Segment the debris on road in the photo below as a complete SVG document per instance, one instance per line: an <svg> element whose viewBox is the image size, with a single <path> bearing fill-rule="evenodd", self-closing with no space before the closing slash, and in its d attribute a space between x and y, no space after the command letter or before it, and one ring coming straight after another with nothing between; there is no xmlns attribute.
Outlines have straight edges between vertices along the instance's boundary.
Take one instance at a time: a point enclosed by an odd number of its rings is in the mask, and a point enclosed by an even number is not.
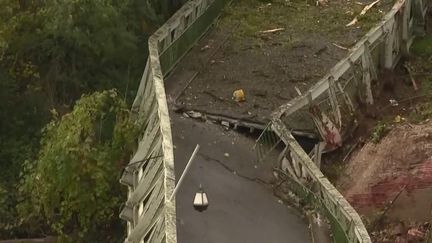
<svg viewBox="0 0 432 243"><path fill-rule="evenodd" d="M199 50L204 51L211 48L209 45L206 45Z"/></svg>
<svg viewBox="0 0 432 243"><path fill-rule="evenodd" d="M241 102L246 100L244 91L242 90L244 89L237 89L239 90L235 90L233 93L233 99L237 102Z"/></svg>
<svg viewBox="0 0 432 243"><path fill-rule="evenodd" d="M231 127L230 126L230 123L226 121L221 121L221 125L227 128Z"/></svg>
<svg viewBox="0 0 432 243"><path fill-rule="evenodd" d="M193 111L189 111L185 112L186 115L192 118L197 119L202 117L202 113Z"/></svg>
<svg viewBox="0 0 432 243"><path fill-rule="evenodd" d="M389 101L392 107L393 106L397 106L400 104L394 99L390 99Z"/></svg>
<svg viewBox="0 0 432 243"><path fill-rule="evenodd" d="M224 153L224 156L228 158L230 156L229 153Z"/></svg>
<svg viewBox="0 0 432 243"><path fill-rule="evenodd" d="M262 34L273 33L285 30L285 28L274 28L276 29L271 29L263 31L260 31L257 33Z"/></svg>
<svg viewBox="0 0 432 243"><path fill-rule="evenodd" d="M358 18L361 16L365 15L367 11L377 4L381 0L377 0L368 5L366 5L360 13L360 14L357 15L351 22L346 25L346 27L349 27L356 24L358 22Z"/></svg>
<svg viewBox="0 0 432 243"><path fill-rule="evenodd" d="M334 46L343 50L349 50L349 48L344 47L335 43L332 43Z"/></svg>

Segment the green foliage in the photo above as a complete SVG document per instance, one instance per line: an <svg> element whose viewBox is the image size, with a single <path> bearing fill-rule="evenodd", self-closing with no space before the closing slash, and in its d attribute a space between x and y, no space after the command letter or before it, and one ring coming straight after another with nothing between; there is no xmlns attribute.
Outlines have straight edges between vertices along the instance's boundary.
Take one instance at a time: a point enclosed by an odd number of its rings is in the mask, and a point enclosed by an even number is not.
<svg viewBox="0 0 432 243"><path fill-rule="evenodd" d="M7 190L2 187L4 186L0 184L0 218L10 220L8 217L9 217L7 203L8 199L7 194ZM1 222L0 220L0 228L4 229L5 228L7 227L7 222L6 220L2 220Z"/></svg>
<svg viewBox="0 0 432 243"><path fill-rule="evenodd" d="M413 44L411 47L411 52L416 55L422 57L427 57L427 58L432 56L432 35L425 35L427 36L417 38L413 43Z"/></svg>
<svg viewBox="0 0 432 243"><path fill-rule="evenodd" d="M418 84L420 84L420 93L425 97L419 101L415 106L413 110L410 115L410 119L415 122L421 122L426 120L432 118L432 104L431 100L432 94L432 64L431 60L432 54L432 35L427 35L420 38L415 39L411 48L412 55L414 54L408 63L412 72L412 74Z"/></svg>
<svg viewBox="0 0 432 243"><path fill-rule="evenodd" d="M65 115L60 119L56 118L45 127L41 144L41 149L36 161L27 161L20 189L24 196L30 196L29 200L25 200L20 206L21 212L25 220L30 220L42 216L55 233L67 234L71 237L82 239L94 235L101 236L103 231L115 224L118 219L118 208L125 195L121 190L118 181L123 167L127 162L133 150L137 136L138 127L128 119L128 113L127 106L114 90L110 90L83 96L76 104L72 112Z"/></svg>
<svg viewBox="0 0 432 243"><path fill-rule="evenodd" d="M424 73L428 74L416 79L421 82L420 88L421 92L424 97L421 102L417 103L410 115L410 119L415 122L421 122L426 120L432 118L432 100L431 102L432 94L432 72L431 74L432 67L432 63L425 58L422 58L416 61L417 67L414 72L420 73ZM421 66L420 70L418 66Z"/></svg>
<svg viewBox="0 0 432 243"><path fill-rule="evenodd" d="M25 6L17 4L10 7L9 16L2 19L4 23L0 29L3 41L3 57L0 68L8 72L15 80L28 88L43 89L52 105L59 103L70 103L83 93L115 87L125 92L128 85L129 79L137 80L146 56L138 54L144 49L139 47L140 41L135 25L129 23L126 12L130 10L131 1L117 1L97 0L93 1L79 0L66 0L59 2L52 0L30 1Z"/></svg>
<svg viewBox="0 0 432 243"><path fill-rule="evenodd" d="M371 136L371 141L376 144L376 143L380 143L379 142L384 136L388 134L388 133L391 129L388 124L387 124L383 122L378 122L378 123L373 129Z"/></svg>
<svg viewBox="0 0 432 243"><path fill-rule="evenodd" d="M345 45L350 45L354 43L343 43L348 31L359 37L363 36L373 25L377 24L387 10L391 8L393 0L383 0L378 5L371 9L364 15L359 18L359 22L353 27L345 27L355 16L361 12L364 7L354 2L347 1L343 2L339 1L325 1L329 2L323 6L314 6L317 1L291 0L293 1L277 0L238 0L233 2L233 5L225 10L225 16L221 21L224 27L231 27L236 26L234 36L239 45L243 48L244 43L252 42L254 47L261 47L265 42L259 32L266 30L278 28L284 28L286 29L276 35L281 35L276 39L280 40L284 39L282 45L290 48L300 39L305 38L304 34L314 33L341 42ZM359 28L359 31L352 31L353 28Z"/></svg>
<svg viewBox="0 0 432 243"><path fill-rule="evenodd" d="M109 0L59 0L21 1L0 0L0 147L0 238L25 237L29 238L41 236L50 230L48 226L64 233L75 232L82 226L88 227L88 215L76 215L78 202L88 202L89 194L82 194L84 198L76 198L67 205L63 196L45 198L48 193L54 193L54 181L63 186L58 189L69 192L68 197L72 198L70 188L65 188L65 181L75 181L75 177L65 177L63 181L47 179L47 173L42 181L35 179L36 172L25 171L25 180L18 197L17 186L23 162L27 160L26 168L45 168L53 174L58 173L52 170L60 165L54 163L48 167L51 155L61 150L60 139L56 133L65 128L61 123L67 123L79 130L79 123L91 121L78 119L74 123L64 116L62 120L53 121L44 131L44 140L40 142L42 134L41 130L50 120L50 110L55 109L60 116L71 111L72 104L83 94L115 88L125 97L126 102L132 102L147 56L147 37L174 12L186 0L127 0L123 1ZM108 118L103 121L101 141L95 142L93 160L87 159L89 165L103 159L104 154L95 151L105 151L105 156L112 155L123 146L128 146L129 139L122 146L120 142L122 136L105 132L110 130ZM120 173L120 165L99 171L95 174L101 176L101 185L94 189L101 191L110 183L114 183L116 175L109 182L104 176L108 173ZM112 224L108 215L117 215L117 210L109 212L102 210L91 222L98 226L103 225L108 226ZM29 183L33 180L34 184L47 182L50 186L42 191L32 190ZM77 153L69 152L60 159L70 161L76 160ZM21 215L26 210L30 212L29 216L21 220L16 205L21 204ZM119 194L107 200L106 206L116 204ZM47 153L48 144L52 144L53 153ZM117 137L110 144L106 140L111 136ZM64 217L57 216L60 209L65 211ZM92 142L86 141L75 146L88 145ZM59 167L59 172L66 173L66 168ZM88 178L87 183L94 182L97 178ZM112 151L106 151L104 146L113 147ZM87 175L78 176L82 182ZM117 180L113 190L117 190L118 185ZM104 235L104 232L98 232L94 235ZM51 213L45 206L51 206ZM107 197L103 193L99 197ZM83 100L90 99L86 96Z"/></svg>

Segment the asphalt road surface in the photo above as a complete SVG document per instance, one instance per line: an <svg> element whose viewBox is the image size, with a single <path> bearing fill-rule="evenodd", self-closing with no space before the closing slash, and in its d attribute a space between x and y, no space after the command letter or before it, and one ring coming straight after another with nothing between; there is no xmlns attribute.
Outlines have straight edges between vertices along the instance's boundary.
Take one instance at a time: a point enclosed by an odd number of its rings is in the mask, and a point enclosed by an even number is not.
<svg viewBox="0 0 432 243"><path fill-rule="evenodd" d="M196 145L200 144L201 148L177 195L176 201L177 207L177 231L179 243L294 243L311 242L307 220L297 211L283 204L273 194L270 186L264 182L271 180L271 165L256 164L256 154L251 150L255 140L223 128L210 122L202 122L171 113L173 140L175 147L175 157L176 175L177 181ZM201 213L194 210L192 201L201 183L209 199L209 206L207 210ZM260 177L259 181L253 180Z"/></svg>

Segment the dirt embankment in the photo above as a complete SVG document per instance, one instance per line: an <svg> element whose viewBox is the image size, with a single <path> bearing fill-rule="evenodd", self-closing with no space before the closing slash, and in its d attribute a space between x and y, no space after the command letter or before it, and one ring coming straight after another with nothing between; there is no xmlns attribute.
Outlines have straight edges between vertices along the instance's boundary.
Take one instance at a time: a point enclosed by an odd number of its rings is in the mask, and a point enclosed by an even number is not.
<svg viewBox="0 0 432 243"><path fill-rule="evenodd" d="M400 191L404 191L408 194L413 191L419 189L432 188L432 121L419 125L405 124L396 127L377 144L370 142L354 153L347 167L346 172L350 176L346 178L341 178L340 188L345 196L356 208L361 209L371 207L381 207L393 199ZM428 217L423 211L419 216Z"/></svg>
<svg viewBox="0 0 432 243"><path fill-rule="evenodd" d="M432 35L428 35L417 40L412 48L412 52L417 55L406 60L393 72L387 73L379 80L386 83L382 92L378 95L373 109L366 110L363 117L359 120L359 127L357 131L346 144L345 148L331 158L324 169L337 168L331 175L339 174L335 182L336 186L362 216L366 224L374 242L380 243L407 242L422 242L430 228L432 217L432 70ZM412 84L413 79L419 88L415 90ZM344 161L338 163L333 161Z"/></svg>
<svg viewBox="0 0 432 243"><path fill-rule="evenodd" d="M338 187L347 199L364 218L375 242L422 242L429 226L429 222L432 218L432 120L419 124L407 124L398 125L376 144L372 141L367 143L360 149L352 154L351 158L346 166L344 176L339 179Z"/></svg>

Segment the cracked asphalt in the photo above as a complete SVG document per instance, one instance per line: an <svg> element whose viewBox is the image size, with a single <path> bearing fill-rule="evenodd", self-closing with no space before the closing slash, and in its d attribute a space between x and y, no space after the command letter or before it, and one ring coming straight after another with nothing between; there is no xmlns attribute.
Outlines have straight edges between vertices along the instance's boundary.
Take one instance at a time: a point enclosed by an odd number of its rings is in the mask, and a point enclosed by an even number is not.
<svg viewBox="0 0 432 243"><path fill-rule="evenodd" d="M290 242L294 243L311 242L307 221L298 211L283 204L274 196L269 183L272 177L271 172L271 165L256 164L256 156L252 148L254 140L233 131L227 131L223 128L210 122L201 122L172 113L171 118L175 156L176 178L179 178L196 144L200 144L201 148L185 180L176 197L177 213L177 231L179 243L273 243ZM201 213L194 210L192 204L194 196L201 183L209 199L209 209Z"/></svg>

